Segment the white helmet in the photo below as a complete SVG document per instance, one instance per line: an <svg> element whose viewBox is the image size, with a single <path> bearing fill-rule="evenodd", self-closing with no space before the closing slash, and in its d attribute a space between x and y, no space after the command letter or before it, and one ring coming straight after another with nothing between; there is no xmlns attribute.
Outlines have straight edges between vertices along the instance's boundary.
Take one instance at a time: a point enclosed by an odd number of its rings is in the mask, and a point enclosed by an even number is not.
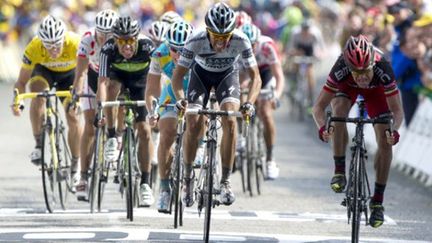
<svg viewBox="0 0 432 243"><path fill-rule="evenodd" d="M47 15L42 21L39 26L38 31L38 36L42 41L43 42L48 42L53 44L58 42L63 41L64 37L66 33L66 27L63 21L50 15Z"/></svg>
<svg viewBox="0 0 432 243"><path fill-rule="evenodd" d="M167 22L165 23L171 24L175 22L183 20L183 19L177 12L171 11L167 11L160 17L160 21Z"/></svg>
<svg viewBox="0 0 432 243"><path fill-rule="evenodd" d="M151 39L155 41L156 42L161 42L165 41L166 37L166 33L170 27L170 25L165 22L161 21L155 21L151 23L151 28L150 26L149 32Z"/></svg>
<svg viewBox="0 0 432 243"><path fill-rule="evenodd" d="M96 24L96 30L105 33L111 32L112 27L117 19L118 19L118 15L115 11L108 9L109 10L104 10L99 12L96 16L95 20Z"/></svg>

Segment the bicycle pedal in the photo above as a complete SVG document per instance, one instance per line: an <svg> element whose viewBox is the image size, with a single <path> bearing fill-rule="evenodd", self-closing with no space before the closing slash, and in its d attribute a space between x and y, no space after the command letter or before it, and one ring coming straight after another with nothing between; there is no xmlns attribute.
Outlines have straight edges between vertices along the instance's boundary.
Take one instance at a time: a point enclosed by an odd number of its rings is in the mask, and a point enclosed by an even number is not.
<svg viewBox="0 0 432 243"><path fill-rule="evenodd" d="M341 203L342 206L346 207L347 205L347 201L345 198Z"/></svg>
<svg viewBox="0 0 432 243"><path fill-rule="evenodd" d="M100 181L103 182L107 182L108 180L109 179L105 176L101 176Z"/></svg>
<svg viewBox="0 0 432 243"><path fill-rule="evenodd" d="M214 199L212 205L213 208L215 208L215 206L220 206L221 204L222 203L218 200Z"/></svg>
<svg viewBox="0 0 432 243"><path fill-rule="evenodd" d="M119 184L120 183L118 175L115 175L113 179L113 183L115 184Z"/></svg>
<svg viewBox="0 0 432 243"><path fill-rule="evenodd" d="M77 200L83 202L89 202L89 199L85 197L77 197Z"/></svg>

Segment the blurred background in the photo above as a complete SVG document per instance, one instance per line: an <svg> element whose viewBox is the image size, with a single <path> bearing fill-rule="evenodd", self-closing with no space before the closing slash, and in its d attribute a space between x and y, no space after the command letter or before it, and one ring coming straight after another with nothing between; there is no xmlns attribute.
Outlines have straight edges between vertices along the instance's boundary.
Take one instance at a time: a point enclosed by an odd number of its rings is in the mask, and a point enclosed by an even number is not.
<svg viewBox="0 0 432 243"><path fill-rule="evenodd" d="M406 116L406 126L409 124L419 102L420 96L430 96L432 85L432 33L432 0L347 0L343 1L329 0L231 0L226 2L237 11L243 11L251 17L253 23L260 27L263 34L270 36L277 42L279 51L284 62L284 68L288 78L291 70L289 51L291 35L305 20L309 20L320 37L321 42L314 55L323 61L338 55L346 40L350 35L365 34L377 47L381 49L392 63L403 97ZM186 1L174 0L116 0L112 1L90 0L0 0L0 70L0 82L14 82L18 74L23 49L35 34L39 21L49 13L62 18L68 24L70 29L80 34L93 25L95 14L102 9L115 9L122 15L131 15L140 20L144 35L150 23L167 11L172 10L177 12L196 27L203 26L203 18L209 6L217 2L209 0L190 0ZM329 72L328 64L323 72Z"/></svg>

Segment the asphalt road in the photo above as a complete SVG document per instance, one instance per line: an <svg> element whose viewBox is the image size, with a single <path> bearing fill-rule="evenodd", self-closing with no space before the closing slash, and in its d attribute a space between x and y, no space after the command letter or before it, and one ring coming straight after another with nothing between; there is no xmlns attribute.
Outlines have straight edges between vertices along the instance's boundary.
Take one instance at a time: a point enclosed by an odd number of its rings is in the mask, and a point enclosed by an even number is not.
<svg viewBox="0 0 432 243"><path fill-rule="evenodd" d="M56 242L70 240L79 242L109 240L113 241L130 240L160 242L180 242L201 241L203 226L203 217L198 217L196 207L186 208L184 226L179 229L174 229L171 215L159 214L154 207L135 210L135 221L129 222L126 218L125 205L118 192L117 186L109 181L102 212L90 215L88 203L77 202L73 194L69 196L67 211L57 211L53 214L46 213L43 196L40 170L30 163L28 156L33 148L33 143L27 109L21 118L13 117L9 109L12 88L11 84L0 84L0 98L3 104L0 109L2 115L0 119L0 208L0 241L49 241ZM319 141L316 135L316 130L310 122L299 123L290 119L285 105L276 112L277 130L277 143L275 149L275 156L281 170L279 179L265 182L262 195L251 197L241 191L240 174L233 174L233 186L237 199L233 206L218 206L213 212L211 240L217 242L349 242L351 229L346 218L346 209L340 205L342 195L333 193L328 184L333 171L332 158L330 146ZM432 194L430 188L426 188L392 169L385 196L386 223L377 230L367 226L361 226L361 240L365 242L432 242ZM374 177L371 159L368 160L369 173L372 183Z"/></svg>

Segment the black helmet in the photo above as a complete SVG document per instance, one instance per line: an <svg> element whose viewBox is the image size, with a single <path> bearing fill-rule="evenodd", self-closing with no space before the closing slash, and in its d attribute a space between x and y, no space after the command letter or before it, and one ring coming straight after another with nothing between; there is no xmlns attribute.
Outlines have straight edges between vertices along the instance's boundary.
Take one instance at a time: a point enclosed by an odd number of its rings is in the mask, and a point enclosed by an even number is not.
<svg viewBox="0 0 432 243"><path fill-rule="evenodd" d="M236 18L235 13L226 3L221 2L216 4L206 13L205 20L206 25L209 30L216 33L223 34L229 33L234 30L236 26L235 21L236 23Z"/></svg>
<svg viewBox="0 0 432 243"><path fill-rule="evenodd" d="M140 27L138 21L133 19L129 16L125 17L119 17L113 26L112 29L114 37L118 38L123 37L137 37L140 31Z"/></svg>

